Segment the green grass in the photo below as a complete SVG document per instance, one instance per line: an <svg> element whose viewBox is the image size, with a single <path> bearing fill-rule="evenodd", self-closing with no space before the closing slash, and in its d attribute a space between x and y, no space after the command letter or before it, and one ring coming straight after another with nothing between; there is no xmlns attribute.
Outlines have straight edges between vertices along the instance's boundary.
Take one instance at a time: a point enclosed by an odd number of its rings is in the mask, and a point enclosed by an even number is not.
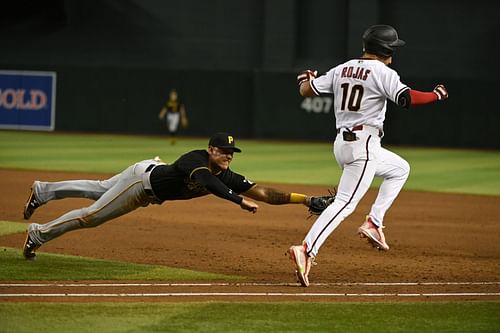
<svg viewBox="0 0 500 333"><path fill-rule="evenodd" d="M400 332L411 333L438 332L442 333L469 332L500 332L500 302L463 302L401 303L361 303L345 302L337 303L297 302L254 303L226 302L192 302L188 303L45 303L41 306L36 303L0 303L0 332L36 332L40 333L77 332L358 332L383 333Z"/></svg>
<svg viewBox="0 0 500 333"><path fill-rule="evenodd" d="M500 151L486 151L464 150L440 149L401 149L397 148L392 150L399 154L409 161L412 169L409 180L405 188L424 191L500 195Z"/></svg>
<svg viewBox="0 0 500 333"><path fill-rule="evenodd" d="M46 170L67 171L79 171L109 173L119 172L130 164L136 161L153 157L159 155L167 161L173 160L180 154L188 150L197 148L202 140L193 140L183 141L175 146L171 146L166 139L155 137L108 135L90 134L92 135L30 132L0 131L0 167Z"/></svg>
<svg viewBox="0 0 500 333"><path fill-rule="evenodd" d="M500 332L500 302L431 302L303 303L285 302L246 303L237 302L141 303L104 303L0 302L0 332L254 332L419 332ZM15 168L82 172L117 173L135 161L160 155L168 163L187 151L206 147L207 139L181 138L176 146L170 146L166 138L117 135L96 135L0 131L0 168ZM19 249L0 247L0 280L59 280L200 280L207 279L236 280L240 278L175 269L161 266L141 265L95 259L39 253L37 262L28 262L23 259ZM411 176L405 188L413 190L500 195L500 155L498 151L486 151L389 147L409 161L412 167ZM331 143L313 143L237 140L244 153L236 155L232 168L258 182L264 182L324 185L329 188L336 184L341 173L332 155ZM0 235L24 231L26 224L1 222Z"/></svg>
<svg viewBox="0 0 500 333"><path fill-rule="evenodd" d="M0 280L85 280L173 280L177 281L186 280L240 280L244 277L200 272L163 266L134 264L123 262L95 259L76 256L61 255L39 252L35 261L31 262L24 259L21 254L21 250L5 247L0 247L0 261L2 265L0 272ZM0 221L0 236L5 235L24 232L28 226L24 223L5 221Z"/></svg>
<svg viewBox="0 0 500 333"><path fill-rule="evenodd" d="M0 236L18 233L26 231L27 225L28 224L23 223L6 221L0 220Z"/></svg>
<svg viewBox="0 0 500 333"><path fill-rule="evenodd" d="M208 139L181 138L176 146L171 146L166 138L158 137L94 134L71 134L7 131L0 131L0 168L11 168L108 173L117 173L136 161L159 155L165 162L172 162L183 153L193 149L205 149ZM387 147L408 160L412 168L410 177L404 188L410 190L495 195L500 195L500 151L421 148ZM233 170L243 174L254 181L295 184L310 184L323 185L330 188L336 185L341 173L333 157L331 143L314 143L242 140L237 139L237 143L243 150L243 154L236 154L232 166ZM373 186L378 186L381 181L376 181Z"/></svg>
<svg viewBox="0 0 500 333"><path fill-rule="evenodd" d="M37 259L33 261L26 261L21 254L21 250L7 247L0 247L0 260L1 264L0 279L5 281L22 280L35 280L39 281L48 280L160 280L164 281L207 280L240 280L244 277L207 273L156 265L135 264L131 263L74 256L37 252Z"/></svg>
<svg viewBox="0 0 500 333"><path fill-rule="evenodd" d="M85 280L173 280L177 281L184 280L240 280L244 277L199 272L163 266L134 264L124 262L101 260L76 256L61 255L39 252L35 261L31 262L24 259L21 254L21 250L5 247L0 247L0 259L1 265L0 280ZM17 233L24 232L27 225L23 223L4 221L0 221L0 236Z"/></svg>

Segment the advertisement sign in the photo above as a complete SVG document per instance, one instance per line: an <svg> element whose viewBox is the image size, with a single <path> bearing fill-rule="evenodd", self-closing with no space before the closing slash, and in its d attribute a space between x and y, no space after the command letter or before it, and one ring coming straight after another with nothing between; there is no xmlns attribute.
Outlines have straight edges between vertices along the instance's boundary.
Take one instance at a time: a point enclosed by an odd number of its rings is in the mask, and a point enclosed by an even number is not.
<svg viewBox="0 0 500 333"><path fill-rule="evenodd" d="M20 71L14 71L0 70L0 128L9 129L43 130L52 131L55 127L56 77L56 72Z"/></svg>

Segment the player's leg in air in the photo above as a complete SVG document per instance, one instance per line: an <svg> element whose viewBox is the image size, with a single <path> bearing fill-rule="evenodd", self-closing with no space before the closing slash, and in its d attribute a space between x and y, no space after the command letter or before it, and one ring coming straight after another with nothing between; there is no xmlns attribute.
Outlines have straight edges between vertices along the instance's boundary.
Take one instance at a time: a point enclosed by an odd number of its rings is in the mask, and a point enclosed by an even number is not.
<svg viewBox="0 0 500 333"><path fill-rule="evenodd" d="M377 197L364 223L359 227L358 232L362 237L366 237L369 243L379 250L389 250L389 246L386 242L383 230L384 226L383 224L384 216L402 189L409 175L410 169L408 162L396 154L382 147L379 152L377 167L375 175L383 178L383 181L379 189Z"/></svg>

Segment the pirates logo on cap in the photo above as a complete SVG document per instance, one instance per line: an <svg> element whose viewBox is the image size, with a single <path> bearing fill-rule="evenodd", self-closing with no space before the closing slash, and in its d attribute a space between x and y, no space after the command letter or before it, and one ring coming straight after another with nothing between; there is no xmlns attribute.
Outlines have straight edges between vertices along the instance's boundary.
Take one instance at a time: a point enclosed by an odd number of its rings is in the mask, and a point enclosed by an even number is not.
<svg viewBox="0 0 500 333"><path fill-rule="evenodd" d="M241 149L235 146L235 141L233 136L227 133L216 133L210 138L209 142L209 146L217 147L219 148L226 149L230 149L235 152L241 152Z"/></svg>

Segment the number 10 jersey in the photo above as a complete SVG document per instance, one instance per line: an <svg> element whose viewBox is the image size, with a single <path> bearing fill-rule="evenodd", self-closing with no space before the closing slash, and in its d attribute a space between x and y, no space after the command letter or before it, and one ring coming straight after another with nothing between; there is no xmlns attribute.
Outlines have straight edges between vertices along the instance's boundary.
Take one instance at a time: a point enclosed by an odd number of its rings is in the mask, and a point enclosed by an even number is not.
<svg viewBox="0 0 500 333"><path fill-rule="evenodd" d="M334 111L336 119L336 128L351 128L360 125L368 125L382 130L385 118L387 98L396 103L401 93L410 88L402 83L397 72L378 60L372 59L352 59L331 69L325 74L311 81L311 87L316 95L325 94L334 94Z"/></svg>

